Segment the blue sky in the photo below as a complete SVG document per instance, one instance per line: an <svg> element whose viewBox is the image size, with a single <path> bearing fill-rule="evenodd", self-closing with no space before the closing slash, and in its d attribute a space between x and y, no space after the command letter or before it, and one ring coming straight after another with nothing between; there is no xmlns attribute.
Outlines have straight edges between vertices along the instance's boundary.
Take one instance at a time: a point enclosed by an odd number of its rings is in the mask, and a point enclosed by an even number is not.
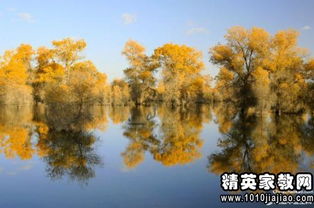
<svg viewBox="0 0 314 208"><path fill-rule="evenodd" d="M88 46L83 55L94 62L100 71L107 73L110 79L123 76L123 69L128 65L121 55L121 51L126 41L130 39L136 40L145 46L149 54L157 47L169 42L188 45L197 48L203 52L207 72L213 75L217 74L217 69L208 63L208 49L219 42L223 42L223 37L227 29L238 24L248 28L253 26L262 27L272 33L280 30L292 28L301 31L299 45L310 49L313 55L314 49L314 1L310 0L229 0L185 0L160 0L156 1L150 0L117 1L93 0L86 1L78 0L0 0L0 52L17 47L20 43L27 43L36 47L44 45L49 47L51 41L67 37L82 38L87 41Z"/></svg>

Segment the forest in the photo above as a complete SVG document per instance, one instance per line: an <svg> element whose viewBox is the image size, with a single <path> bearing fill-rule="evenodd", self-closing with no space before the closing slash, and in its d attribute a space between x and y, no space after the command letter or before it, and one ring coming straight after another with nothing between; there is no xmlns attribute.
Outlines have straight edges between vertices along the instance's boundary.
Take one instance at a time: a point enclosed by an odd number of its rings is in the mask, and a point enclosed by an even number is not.
<svg viewBox="0 0 314 208"><path fill-rule="evenodd" d="M313 110L314 88L314 59L310 57L307 49L298 46L298 32L294 30L288 30L280 31L273 35L261 28L254 27L249 29L240 26L236 26L229 29L224 37L225 41L210 48L208 61L220 70L216 77L210 77L210 70L205 69L202 52L189 46L170 43L165 44L155 49L152 54L146 54L144 46L133 40L127 41L122 51L122 55L127 59L129 65L124 71L124 78L116 79L109 83L106 73L99 72L93 62L84 58L81 54L88 44L83 40L74 40L70 38L52 42L52 47L41 47L34 49L31 45L21 44L17 49L5 51L0 60L0 104L10 105L43 104L49 106L64 108L75 105L80 112L85 106L98 105L127 106L145 106L157 103L175 107L187 108L191 105L202 104L224 103L224 105L232 105L244 115L254 114L258 115L267 112L272 112L277 115L286 114L296 114Z"/></svg>

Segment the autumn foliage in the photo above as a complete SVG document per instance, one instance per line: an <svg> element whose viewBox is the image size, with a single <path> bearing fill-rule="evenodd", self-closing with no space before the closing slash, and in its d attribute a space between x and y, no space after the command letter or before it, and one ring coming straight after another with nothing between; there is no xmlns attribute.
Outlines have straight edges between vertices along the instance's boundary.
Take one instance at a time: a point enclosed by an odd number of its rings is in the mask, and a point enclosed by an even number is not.
<svg viewBox="0 0 314 208"><path fill-rule="evenodd" d="M133 40L127 41L121 52L128 62L123 78L115 79L110 83L106 74L99 71L91 60L86 59L81 55L87 45L85 41L68 38L52 42L51 47L40 47L36 49L29 45L23 44L13 50L5 51L0 58L0 152L8 158L30 159L36 154L46 162L48 175L52 178L59 178L66 174L74 180L84 181L95 176L94 167L103 164L93 147L97 139L92 130L96 129L105 130L109 121L108 116L114 124L122 123L123 135L130 141L121 155L125 167L129 169L138 167L149 154L152 159L166 166L189 164L201 157L203 144L201 133L204 124L212 120L211 111L215 114L215 121L222 136L218 141L219 151L210 155L208 169L212 172L219 174L228 171L242 172L247 171L262 172L269 171L275 173L282 171L296 172L298 168L298 159L303 157L303 152L313 156L314 96L314 59L309 57L306 50L298 46L298 32L293 30L280 31L273 35L261 28L254 27L250 29L237 26L229 29L225 36L225 41L209 48L209 61L220 70L215 78L211 77L203 61L203 54L191 46L168 43L158 47L149 54L141 44Z"/></svg>
<svg viewBox="0 0 314 208"><path fill-rule="evenodd" d="M254 27L250 29L237 26L229 29L225 37L225 42L212 47L209 52L211 63L219 67L219 72L214 81L205 69L202 53L190 46L168 43L155 49L152 54L147 54L145 47L133 40L127 41L122 51L122 55L128 60L128 66L124 71L125 77L109 83L106 74L99 71L92 61L85 59L81 54L88 44L83 40L74 40L70 38L52 42L51 47L41 47L34 49L29 45L23 44L14 50L6 51L0 60L0 103L20 105L35 103L43 103L47 105L61 104L82 106L91 105L112 105L116 106L137 105L150 105L154 103L161 103L174 107L185 107L197 104L207 104L217 102L229 102L236 106L242 113L261 113L267 111L275 112L276 114L289 113L299 113L312 108L311 104L313 100L313 75L314 65L313 59L308 58L306 50L299 47L297 43L298 32L292 30L280 31L273 35L261 28Z"/></svg>
<svg viewBox="0 0 314 208"><path fill-rule="evenodd" d="M306 110L308 98L312 97L313 91L311 90L313 75L312 60L308 60L306 50L297 46L298 33L293 30L280 31L274 35L270 35L268 32L261 28L246 29L238 26L229 29L225 36L226 44L219 44L210 49L210 61L221 68L217 79L216 88L218 92L217 99L234 103L240 109L245 113L250 109L254 109L259 112L270 110L278 114L285 113L299 113Z"/></svg>

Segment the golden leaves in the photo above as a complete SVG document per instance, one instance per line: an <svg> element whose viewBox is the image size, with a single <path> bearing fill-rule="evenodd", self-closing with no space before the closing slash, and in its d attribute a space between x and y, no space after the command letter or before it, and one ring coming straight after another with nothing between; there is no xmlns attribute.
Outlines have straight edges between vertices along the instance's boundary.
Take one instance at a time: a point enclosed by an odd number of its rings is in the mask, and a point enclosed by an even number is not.
<svg viewBox="0 0 314 208"><path fill-rule="evenodd" d="M166 44L159 48L155 49L154 54L155 57L161 61L164 67L164 70L169 70L173 73L182 73L191 74L200 72L204 68L204 64L201 60L202 56L201 52L194 49L185 45L180 45L172 44L168 43L170 44Z"/></svg>
<svg viewBox="0 0 314 208"><path fill-rule="evenodd" d="M134 40L130 40L126 42L124 49L122 52L122 54L126 56L130 64L134 66L137 66L142 64L142 61L145 56L145 48L141 45L135 41Z"/></svg>
<svg viewBox="0 0 314 208"><path fill-rule="evenodd" d="M254 76L257 82L259 82L261 86L258 87L261 87L266 86L270 83L269 74L267 70L265 70L261 67L257 67L257 69L253 72L253 76Z"/></svg>
<svg viewBox="0 0 314 208"><path fill-rule="evenodd" d="M196 101L197 96L204 93L203 89L207 88L209 87L209 83L206 78L199 73L204 69L204 64L202 60L202 56L201 52L193 48L184 45L170 44L170 43L158 48L154 50L154 58L159 61L160 65L162 68L162 80L159 86L159 92L163 93L162 95L165 102L174 105L181 105L185 103Z"/></svg>
<svg viewBox="0 0 314 208"><path fill-rule="evenodd" d="M219 93L218 99L225 100L232 100L238 107L247 109L258 105L262 108L271 107L277 111L292 112L299 112L303 107L297 102L303 95L300 89L307 86L306 81L309 77L313 76L307 69L311 68L309 63L304 65L303 61L305 53L303 49L299 48L297 44L298 33L293 30L280 31L274 35L270 35L265 29L253 27L252 29L248 29L239 26L230 28L226 35L226 44L219 44L210 49L211 62L220 66L220 72L217 77L216 87ZM294 103L289 105L286 103Z"/></svg>
<svg viewBox="0 0 314 208"><path fill-rule="evenodd" d="M225 61L229 61L233 55L233 51L232 50L229 46L223 45L216 45L218 46L214 46L211 50L210 48L211 60L215 63L219 63Z"/></svg>
<svg viewBox="0 0 314 208"><path fill-rule="evenodd" d="M67 67L71 65L81 58L81 56L79 56L79 52L81 52L86 47L86 43L84 40L80 40L76 41L70 38L65 38L65 39L58 41L52 41L53 46L55 46L55 48L53 49L57 59L63 64Z"/></svg>
<svg viewBox="0 0 314 208"><path fill-rule="evenodd" d="M280 31L274 35L272 42L274 47L278 48L280 50L287 50L291 49L296 46L297 42L297 37L298 39L299 34L297 31L293 30L288 30L284 31Z"/></svg>

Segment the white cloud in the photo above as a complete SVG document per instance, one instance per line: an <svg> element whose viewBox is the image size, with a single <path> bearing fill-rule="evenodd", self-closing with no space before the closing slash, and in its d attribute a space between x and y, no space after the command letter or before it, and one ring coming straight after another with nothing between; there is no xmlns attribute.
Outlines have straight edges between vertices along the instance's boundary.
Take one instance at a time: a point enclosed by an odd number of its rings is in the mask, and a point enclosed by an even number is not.
<svg viewBox="0 0 314 208"><path fill-rule="evenodd" d="M136 15L128 13L124 13L123 15L122 13L122 19L124 24L131 24L136 22Z"/></svg>
<svg viewBox="0 0 314 208"><path fill-rule="evenodd" d="M306 25L302 27L302 30L310 30L312 28L308 25Z"/></svg>
<svg viewBox="0 0 314 208"><path fill-rule="evenodd" d="M191 28L188 30L186 32L187 35L201 34L205 34L209 32L206 28L202 27L195 27Z"/></svg>
<svg viewBox="0 0 314 208"><path fill-rule="evenodd" d="M34 21L34 20L33 16L29 13L23 12L25 13L19 13L17 14L21 21L22 20L26 22L31 23L35 22Z"/></svg>

